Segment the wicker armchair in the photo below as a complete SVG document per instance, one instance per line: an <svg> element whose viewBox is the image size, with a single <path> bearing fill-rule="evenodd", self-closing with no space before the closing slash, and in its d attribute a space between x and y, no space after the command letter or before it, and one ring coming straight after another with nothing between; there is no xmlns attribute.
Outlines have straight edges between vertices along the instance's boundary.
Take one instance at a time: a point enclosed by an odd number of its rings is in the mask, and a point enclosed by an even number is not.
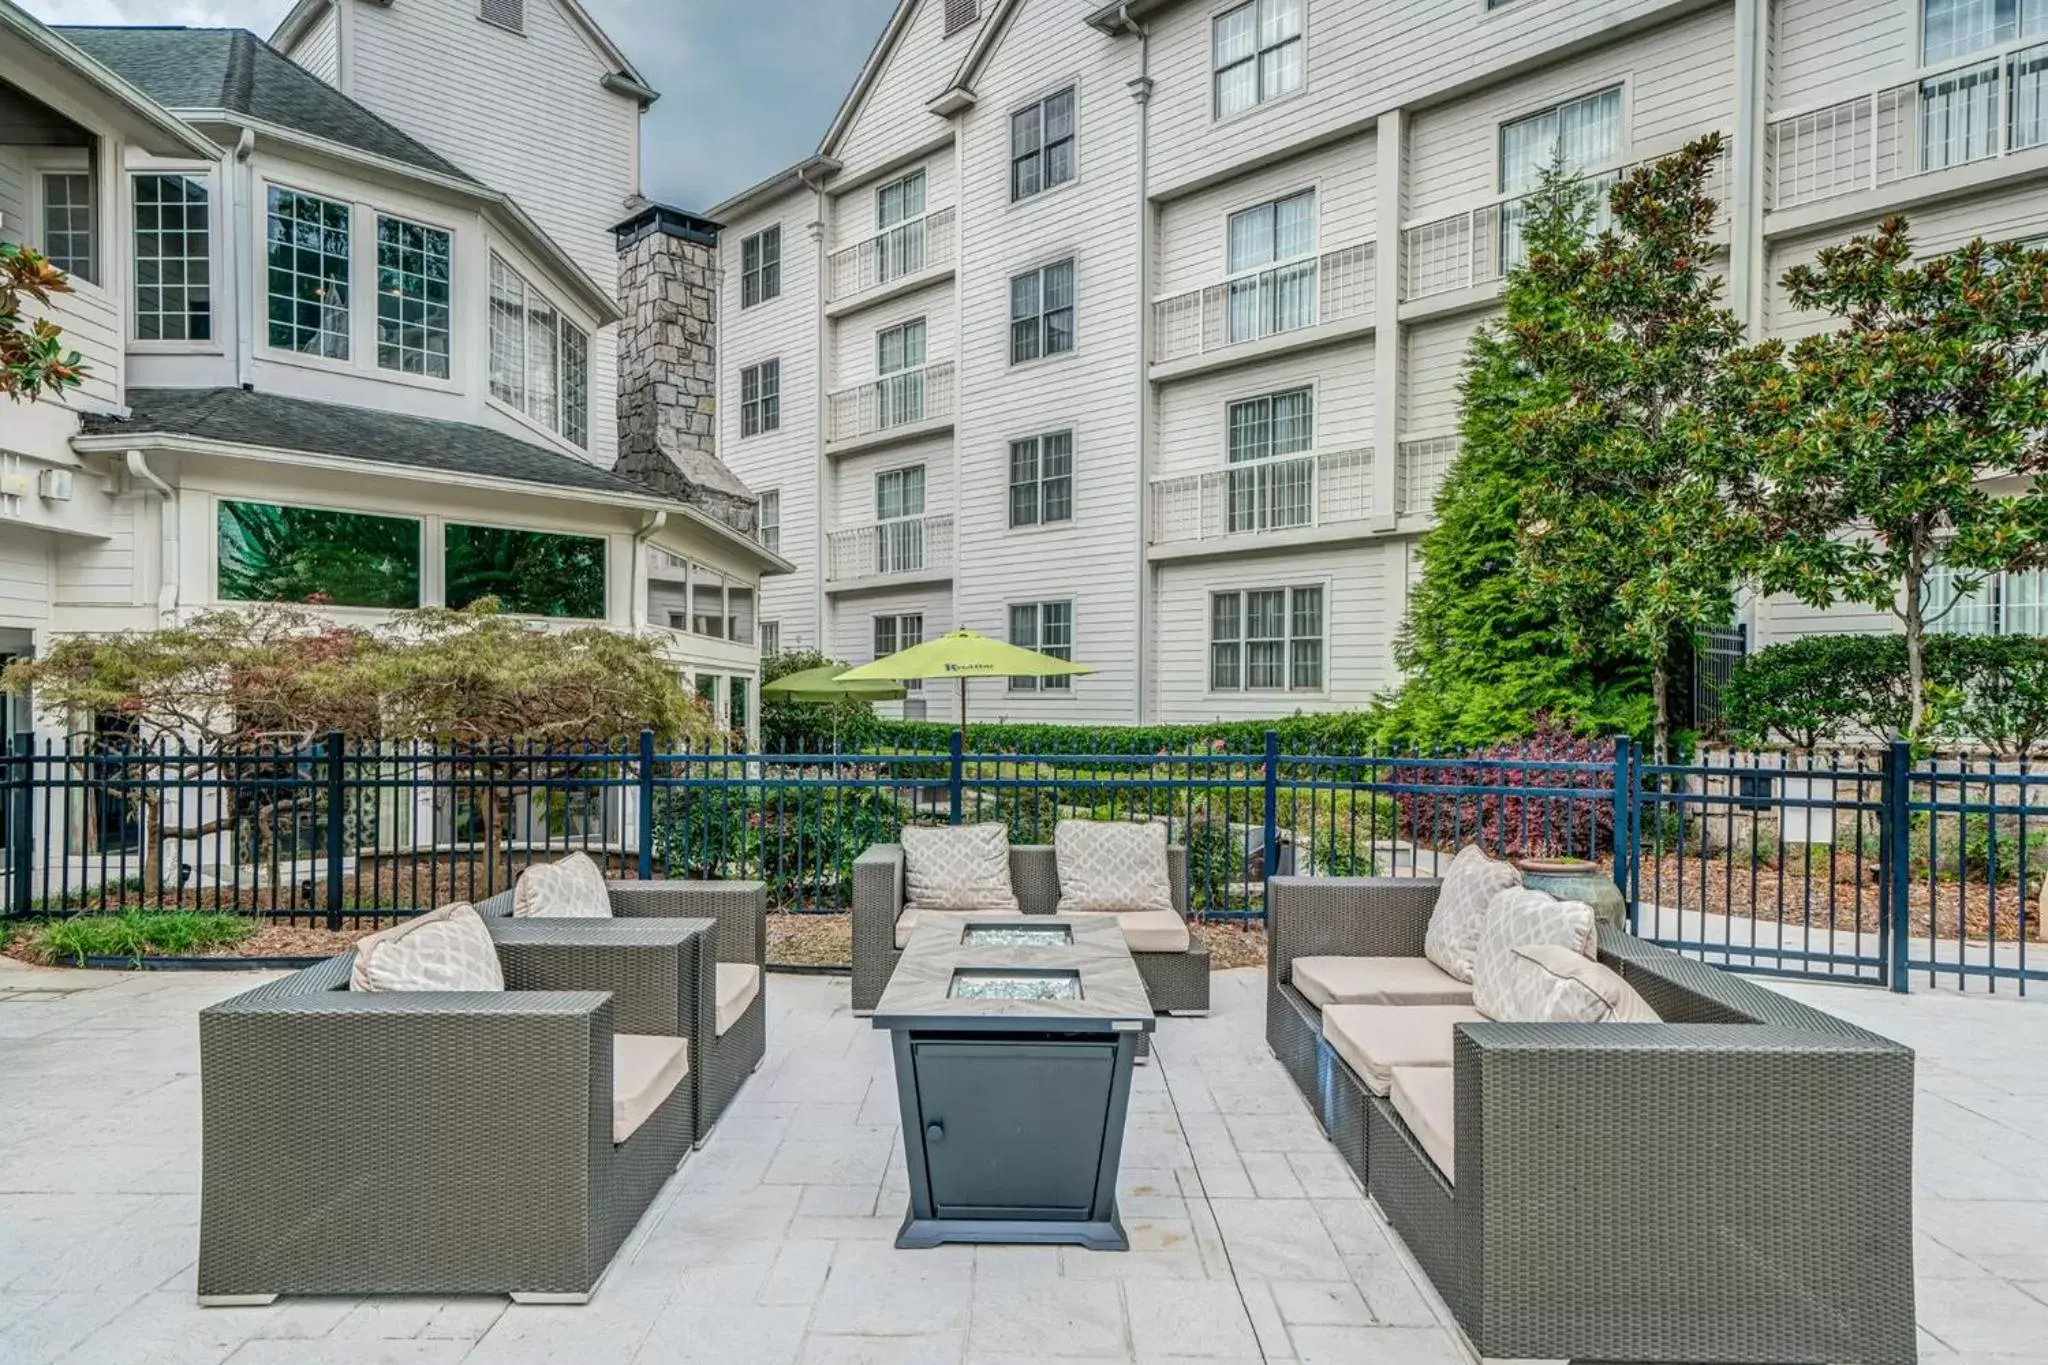
<svg viewBox="0 0 2048 1365"><path fill-rule="evenodd" d="M693 1056L692 1083L696 1090L694 1143L700 1146L747 1078L760 1066L766 1050L766 887L759 881L614 880L606 883L615 919L711 918L717 921L716 962L756 968L759 986L744 1013L721 1033L716 1028L716 990L698 1002L701 1012L688 1031L693 1038L707 1040L701 1061ZM476 905L487 921L512 917L513 895L509 890ZM529 919L521 922L563 922Z"/></svg>
<svg viewBox="0 0 2048 1365"><path fill-rule="evenodd" d="M265 1303L279 1294L508 1294L522 1302L585 1302L623 1240L692 1146L695 1088L680 1082L620 1144L614 1139L613 1032L685 1037L712 987L716 925L705 919L674 919L623 926L593 921L489 920L507 991L368 994L348 990L354 955L348 952L203 1010L200 1017L203 1142L198 1294L203 1305Z"/></svg>
<svg viewBox="0 0 2048 1365"><path fill-rule="evenodd" d="M852 917L853 957L852 1003L855 1012L870 1012L876 1007L901 954L895 943L895 925L905 906L905 874L902 847L893 844L872 846L855 863ZM1208 947L1195 933L1183 952L1134 952L1132 956L1156 1012L1203 1013L1211 1006ZM1009 852L1012 889L1024 914L1055 913L1059 895L1056 858L1051 845L1012 845ZM1185 920L1189 915L1187 848L1178 845L1167 848L1173 907Z"/></svg>
<svg viewBox="0 0 2048 1365"><path fill-rule="evenodd" d="M1420 956L1437 881L1281 877L1269 884L1268 1042L1483 1356L1610 1360L1908 1362L1915 1360L1911 1190L1913 1055L1910 1050L1746 980L1603 926L1600 953L1666 1020L1664 1024L1459 1024L1454 1045L1455 1184L1440 1171L1389 1100L1372 1094L1321 1036L1320 1014L1289 979L1297 956Z"/></svg>

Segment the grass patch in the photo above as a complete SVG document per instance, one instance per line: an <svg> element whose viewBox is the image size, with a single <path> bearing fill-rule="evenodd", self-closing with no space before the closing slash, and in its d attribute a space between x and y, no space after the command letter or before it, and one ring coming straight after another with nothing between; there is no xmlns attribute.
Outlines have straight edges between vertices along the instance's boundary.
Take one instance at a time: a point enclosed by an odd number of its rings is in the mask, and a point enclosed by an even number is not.
<svg viewBox="0 0 2048 1365"><path fill-rule="evenodd" d="M26 937L26 955L38 962L83 965L88 957L124 957L138 961L145 956L173 956L208 952L235 946L256 933L257 923L246 917L226 912L134 911L113 915L82 916L46 922L31 929Z"/></svg>

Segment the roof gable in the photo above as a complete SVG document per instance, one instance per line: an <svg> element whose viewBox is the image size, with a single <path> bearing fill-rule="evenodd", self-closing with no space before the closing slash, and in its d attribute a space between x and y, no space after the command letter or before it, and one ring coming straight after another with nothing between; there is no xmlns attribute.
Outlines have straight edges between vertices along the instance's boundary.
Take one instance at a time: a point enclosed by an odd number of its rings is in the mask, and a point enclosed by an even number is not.
<svg viewBox="0 0 2048 1365"><path fill-rule="evenodd" d="M944 0L900 0L819 145L819 155L826 157L838 156L861 111L884 77L906 38L912 33L921 5L929 4L936 10L943 8ZM974 25L976 29L986 26L995 11L1005 7L1009 0L983 0ZM947 38L961 36L957 34L943 35Z"/></svg>
<svg viewBox="0 0 2048 1365"><path fill-rule="evenodd" d="M10 0L0 0L0 33L5 33L9 54L39 55L59 66L110 102L107 106L137 146L161 154L216 156L221 152L208 138L176 117L154 97L80 47L56 29L47 27Z"/></svg>

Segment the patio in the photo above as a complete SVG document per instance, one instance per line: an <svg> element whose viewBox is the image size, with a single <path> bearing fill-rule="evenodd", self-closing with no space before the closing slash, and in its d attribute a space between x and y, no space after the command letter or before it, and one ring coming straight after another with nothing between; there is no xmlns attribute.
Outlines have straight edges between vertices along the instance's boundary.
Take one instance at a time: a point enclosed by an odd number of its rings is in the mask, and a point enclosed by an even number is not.
<svg viewBox="0 0 2048 1365"><path fill-rule="evenodd" d="M1161 1021L1155 1062L1139 1071L1121 1186L1132 1252L956 1247L900 1253L888 1245L903 1215L902 1168L886 1037L850 1016L845 978L774 977L767 1060L707 1141L670 1183L586 1308L511 1307L504 1299L286 1299L266 1309L199 1310L192 1301L197 1215L196 1011L252 984L242 973L78 973L0 963L0 1361L122 1362L883 1361L1127 1360L1455 1362L1469 1359L1443 1308L1327 1142L1263 1042L1263 974L1252 969L1217 974L1212 1017ZM2040 1361L2048 1327L2048 1012L2040 1003L1930 992L1905 998L1856 988L1796 985L1789 992L1918 1049L1918 1286L1922 1360Z"/></svg>

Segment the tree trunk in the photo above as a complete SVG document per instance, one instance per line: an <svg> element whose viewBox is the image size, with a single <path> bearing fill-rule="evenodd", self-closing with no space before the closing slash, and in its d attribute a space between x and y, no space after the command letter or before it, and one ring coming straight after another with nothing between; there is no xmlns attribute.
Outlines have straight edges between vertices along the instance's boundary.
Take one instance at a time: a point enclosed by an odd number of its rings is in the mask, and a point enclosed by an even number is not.
<svg viewBox="0 0 2048 1365"><path fill-rule="evenodd" d="M1906 740L1916 742L1920 739L1924 726L1925 661L1924 567L1916 554L1908 563L1902 578L1902 617L1906 641L1908 690Z"/></svg>

